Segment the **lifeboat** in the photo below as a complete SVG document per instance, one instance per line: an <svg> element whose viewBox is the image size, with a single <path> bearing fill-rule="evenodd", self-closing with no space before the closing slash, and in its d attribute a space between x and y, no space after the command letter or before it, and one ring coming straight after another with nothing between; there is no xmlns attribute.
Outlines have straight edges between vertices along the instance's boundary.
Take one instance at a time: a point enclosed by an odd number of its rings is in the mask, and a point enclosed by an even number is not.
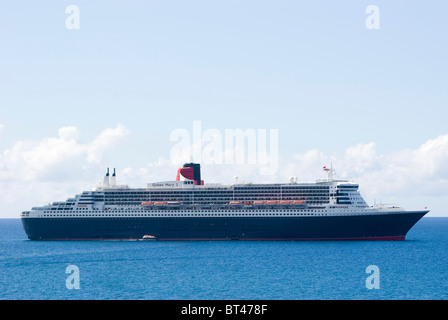
<svg viewBox="0 0 448 320"><path fill-rule="evenodd" d="M298 201L293 201L293 204L303 204L306 202L302 200L296 200Z"/></svg>
<svg viewBox="0 0 448 320"><path fill-rule="evenodd" d="M264 205L267 203L264 201L254 201L253 204L256 205Z"/></svg>
<svg viewBox="0 0 448 320"><path fill-rule="evenodd" d="M276 205L280 202L273 200L269 200L271 201L267 201L266 204L271 205Z"/></svg>
<svg viewBox="0 0 448 320"><path fill-rule="evenodd" d="M289 205L293 202L292 201L284 200L279 202L281 203L279 204L284 205Z"/></svg>
<svg viewBox="0 0 448 320"><path fill-rule="evenodd" d="M166 205L166 202L164 201L156 201L158 202L154 202L154 205L158 206L162 206Z"/></svg>
<svg viewBox="0 0 448 320"><path fill-rule="evenodd" d="M168 201L167 204L173 206L179 206L181 203L178 201Z"/></svg>
<svg viewBox="0 0 448 320"><path fill-rule="evenodd" d="M241 201L230 201L229 204L232 205L241 205Z"/></svg>
<svg viewBox="0 0 448 320"><path fill-rule="evenodd" d="M153 205L153 202L142 202L141 205L145 206L152 205Z"/></svg>

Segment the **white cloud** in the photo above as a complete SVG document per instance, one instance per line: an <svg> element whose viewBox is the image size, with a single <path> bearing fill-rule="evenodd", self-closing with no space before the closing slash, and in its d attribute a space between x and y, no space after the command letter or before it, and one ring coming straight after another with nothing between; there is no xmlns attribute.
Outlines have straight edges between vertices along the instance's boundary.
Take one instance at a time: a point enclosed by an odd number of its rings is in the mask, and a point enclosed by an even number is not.
<svg viewBox="0 0 448 320"><path fill-rule="evenodd" d="M4 151L0 159L0 180L29 181L60 181L73 179L73 173L82 171L86 164L100 162L102 156L106 150L115 146L130 132L120 124L115 129L107 129L102 132L90 143L83 143L79 141L80 133L76 127L64 127L59 129L58 137L45 138L39 141L31 140L17 142L9 149Z"/></svg>
<svg viewBox="0 0 448 320"><path fill-rule="evenodd" d="M83 188L93 185L92 176L97 176L101 160L107 151L122 142L129 132L125 127L119 124L116 128L109 128L104 130L90 142L84 143L80 140L81 134L76 127L63 127L59 129L57 137L51 137L38 140L25 140L16 142L13 146L0 154L0 203L3 208L11 208L15 211L50 202L62 200L79 192ZM20 212L10 212L6 210L1 212L0 216L16 214Z"/></svg>
<svg viewBox="0 0 448 320"><path fill-rule="evenodd" d="M87 160L90 162L96 162L96 163L100 162L102 154L104 153L104 151L112 147L114 147L121 143L124 137L128 135L131 132L119 123L115 129L108 128L101 132L99 136L95 138L95 139L91 144L87 146L87 154L88 152Z"/></svg>
<svg viewBox="0 0 448 320"><path fill-rule="evenodd" d="M445 195L448 188L448 173L444 166L448 161L448 135L442 135L434 139L429 140L416 149L411 149L399 150L390 154L380 155L376 153L374 144L361 144L353 148L349 148L340 162L343 175L349 177L359 180L364 185L371 188L373 194L387 194L417 196L424 196Z"/></svg>
<svg viewBox="0 0 448 320"><path fill-rule="evenodd" d="M242 181L258 183L287 182L290 176L297 176L300 182L312 182L326 177L321 166L332 164L336 171L335 179L349 179L359 183L361 192L369 203L373 205L373 199L380 199L404 205L410 204L427 205L427 199L438 199L439 203L447 203L448 173L445 165L448 161L448 134L427 141L417 148L399 150L390 153L378 154L375 142L361 143L334 154L326 154L318 149L314 149L286 158L280 156L277 172L272 176L260 175L257 165L238 164L228 165L202 163L202 178L207 183L218 183L231 184L235 175ZM90 142L82 144L80 131L75 127L60 127L57 137L43 139L39 141L18 141L9 149L0 154L0 203L25 210L32 206L44 204L48 202L63 200L85 190L90 189L102 171L101 160L108 150L119 145L130 132L120 124L116 127L104 130ZM149 182L174 180L178 166L169 159L161 157L158 161L141 168L137 167L128 167L117 172L119 184L128 184L132 187L143 187Z"/></svg>

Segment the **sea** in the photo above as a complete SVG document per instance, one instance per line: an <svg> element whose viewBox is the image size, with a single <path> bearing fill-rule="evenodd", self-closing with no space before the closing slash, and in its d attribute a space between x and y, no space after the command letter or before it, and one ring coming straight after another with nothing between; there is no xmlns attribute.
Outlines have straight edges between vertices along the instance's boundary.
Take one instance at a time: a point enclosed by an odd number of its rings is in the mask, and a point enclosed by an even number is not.
<svg viewBox="0 0 448 320"><path fill-rule="evenodd" d="M448 296L448 218L425 217L409 231L405 241L181 241L28 241L19 219L0 219L0 300L269 300L446 300Z"/></svg>

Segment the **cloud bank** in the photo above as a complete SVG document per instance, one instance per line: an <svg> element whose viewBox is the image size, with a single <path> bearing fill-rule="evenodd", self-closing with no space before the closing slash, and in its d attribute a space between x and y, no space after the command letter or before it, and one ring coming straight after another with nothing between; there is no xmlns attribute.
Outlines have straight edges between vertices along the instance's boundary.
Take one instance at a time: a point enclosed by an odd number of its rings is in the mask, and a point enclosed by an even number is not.
<svg viewBox="0 0 448 320"><path fill-rule="evenodd" d="M4 209L0 215L0 217L9 216L18 216L22 210L49 202L63 200L81 191L80 188L92 185L92 177L97 177L100 164L103 157L107 150L116 147L123 142L130 132L123 125L119 124L114 128L109 128L104 130L90 142L82 142L79 130L75 127L63 127L59 129L57 137L51 137L40 140L28 140L18 141L10 148L0 153L0 204Z"/></svg>
<svg viewBox="0 0 448 320"><path fill-rule="evenodd" d="M404 149L380 155L374 142L360 143L335 154L327 154L317 149L313 149L287 158L279 156L277 173L269 176L260 175L257 165L240 164L236 165L221 165L202 163L202 176L206 183L217 183L232 184L236 175L239 182L267 183L272 182L287 182L291 176L297 176L300 182L313 182L326 177L321 166L332 164L336 171L335 179L349 179L359 183L361 192L366 199L401 199L405 201L420 197L438 199L440 203L447 203L448 171L445 166L448 161L448 134L431 139L414 149ZM21 210L26 210L33 206L42 205L48 202L63 200L85 190L91 189L104 172L102 161L108 150L120 147L131 132L120 124L113 128L107 128L89 142L83 142L79 130L73 126L60 128L56 137L51 137L38 140L17 141L12 147L0 153L0 204L6 208L6 216L18 217ZM144 187L147 182L174 180L178 166L172 163L170 159L161 157L157 162L149 163L144 168L122 166L118 174L118 182L133 187Z"/></svg>
<svg viewBox="0 0 448 320"><path fill-rule="evenodd" d="M16 142L11 148L4 151L0 156L0 180L5 181L18 181L41 182L51 181L56 182L72 180L74 174L77 170L77 174L87 168L94 166L100 162L105 151L116 146L121 143L124 138L129 132L125 127L119 124L116 128L108 128L101 132L94 140L89 143L82 143L80 140L80 131L75 127L64 127L60 128L57 137L45 138L40 141L29 140Z"/></svg>

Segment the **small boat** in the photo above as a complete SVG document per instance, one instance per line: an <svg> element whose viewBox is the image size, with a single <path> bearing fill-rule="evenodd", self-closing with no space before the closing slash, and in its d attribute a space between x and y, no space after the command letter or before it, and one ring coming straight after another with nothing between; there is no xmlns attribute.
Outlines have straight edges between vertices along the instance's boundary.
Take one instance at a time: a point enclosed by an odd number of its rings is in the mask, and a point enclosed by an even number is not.
<svg viewBox="0 0 448 320"><path fill-rule="evenodd" d="M157 238L155 236L151 235L145 235L140 239L139 239L140 241L153 240L157 240Z"/></svg>
<svg viewBox="0 0 448 320"><path fill-rule="evenodd" d="M142 202L141 205L146 206L152 206L153 204L153 202Z"/></svg>

